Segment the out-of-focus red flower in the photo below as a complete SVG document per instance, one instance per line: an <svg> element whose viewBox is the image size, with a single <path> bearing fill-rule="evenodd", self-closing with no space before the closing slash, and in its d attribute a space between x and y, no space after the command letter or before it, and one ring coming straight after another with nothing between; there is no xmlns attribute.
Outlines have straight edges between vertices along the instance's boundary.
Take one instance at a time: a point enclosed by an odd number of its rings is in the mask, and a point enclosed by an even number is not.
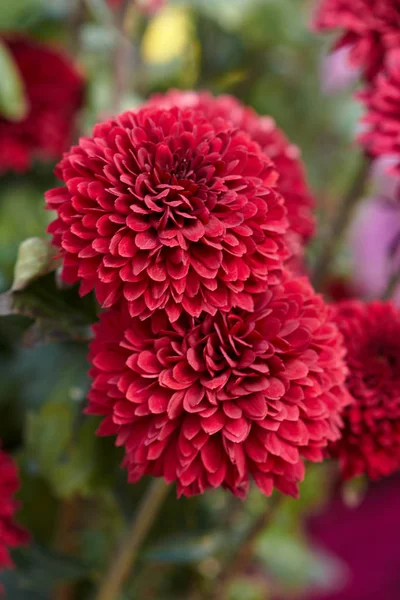
<svg viewBox="0 0 400 600"><path fill-rule="evenodd" d="M365 473L373 479L389 474L400 468L400 312L392 303L377 301L367 304L355 300L339 303L335 309L335 320L344 337L347 353L347 362L349 369L349 375L346 383L354 402L344 410L344 426L341 439L331 446L332 454L339 459L344 479L348 479Z"/></svg>
<svg viewBox="0 0 400 600"><path fill-rule="evenodd" d="M283 265L289 254L286 245L287 218L283 199L276 189L277 172L273 164L247 134L218 119L212 123L198 112L187 109L160 110L152 108L123 114L117 118L96 126L91 138L84 138L64 156L55 173L67 186L51 190L46 195L48 207L58 212L58 217L49 227L55 245L61 247L64 260L63 278L69 283L81 281L81 295L94 289L103 307L110 307L122 298L128 301L131 316L145 317L158 309L165 309L171 320L176 320L183 310L196 317L203 311L211 314L237 306L250 310L254 308L253 296L281 280Z"/></svg>
<svg viewBox="0 0 400 600"><path fill-rule="evenodd" d="M221 485L240 497L245 497L251 475L264 494L270 495L275 487L287 495L298 496L298 484L304 477L304 460L322 461L327 442L336 440L340 434L342 409L350 399L343 384L347 373L341 336L331 319L331 311L304 278L292 280L272 288L257 303L253 313L237 309L196 320L184 314L172 325L163 310L143 321L131 319L127 309L106 311L96 326L90 353L92 384L88 413L106 416L98 432L102 435L117 435L117 445L124 446L130 482L136 482L145 474L164 477L167 482L177 481L178 495L192 496Z"/></svg>
<svg viewBox="0 0 400 600"><path fill-rule="evenodd" d="M131 0L131 2L135 4L135 7L142 12L149 15L153 14L162 8L166 4L167 0ZM123 4L124 0L107 0L107 2L111 8L120 8Z"/></svg>
<svg viewBox="0 0 400 600"><path fill-rule="evenodd" d="M150 98L149 105L167 108L174 106L187 107L200 111L211 120L222 118L231 122L234 126L244 130L259 144L266 155L273 160L279 173L278 188L284 198L288 213L289 226L288 235L291 252L295 256L302 255L304 245L314 233L315 227L313 212L315 202L306 181L304 168L301 161L299 149L288 141L284 134L276 125L272 117L261 117L252 109L243 105L236 99L230 95L213 96L207 92L200 92L172 90L165 94L157 94Z"/></svg>
<svg viewBox="0 0 400 600"><path fill-rule="evenodd" d="M67 56L58 50L24 37L15 36L2 39L11 53L21 76L28 105L28 115L20 121L12 121L0 116L0 174L9 171L23 172L29 169L32 159L37 156L46 159L58 159L70 143L77 111L82 106L84 85L83 79Z"/></svg>
<svg viewBox="0 0 400 600"><path fill-rule="evenodd" d="M363 120L367 130L360 136L360 140L365 146L368 152L375 156L399 156L400 152L400 48L390 52L387 56L384 69L375 79L359 96L366 108L366 115ZM400 173L400 166L396 168Z"/></svg>
<svg viewBox="0 0 400 600"><path fill-rule="evenodd" d="M343 32L334 48L349 47L350 51L349 58L354 67L361 67L369 80L373 79L377 73L381 71L387 51L395 47L400 47L400 6L397 0L322 0L321 4L315 19L314 25L317 30L342 30Z"/></svg>
<svg viewBox="0 0 400 600"><path fill-rule="evenodd" d="M353 284L352 280L348 277L340 275L336 275L331 277L326 283L324 287L325 294L332 300L336 302L343 300L346 300L357 297L357 290Z"/></svg>
<svg viewBox="0 0 400 600"><path fill-rule="evenodd" d="M19 487L19 479L16 465L11 457L4 452L0 450L0 570L13 567L13 563L8 549L22 545L28 542L29 536L25 531L14 522L14 514L18 507L18 502L13 498ZM1 592L1 583L0 585L0 594Z"/></svg>

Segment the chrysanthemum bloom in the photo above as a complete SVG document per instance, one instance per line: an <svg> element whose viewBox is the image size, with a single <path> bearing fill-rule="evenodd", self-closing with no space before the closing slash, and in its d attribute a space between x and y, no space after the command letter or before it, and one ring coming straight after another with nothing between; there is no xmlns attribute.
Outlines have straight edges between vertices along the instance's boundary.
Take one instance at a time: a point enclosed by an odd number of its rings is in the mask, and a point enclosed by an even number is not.
<svg viewBox="0 0 400 600"><path fill-rule="evenodd" d="M173 106L190 107L201 112L210 120L222 118L248 133L259 144L266 155L272 159L279 173L278 188L285 200L289 221L288 238L291 252L295 257L302 254L304 245L314 233L315 223L313 212L315 202L307 183L299 149L288 141L284 134L276 125L272 117L261 117L252 109L243 105L236 99L230 95L213 96L207 92L200 92L172 90L165 94L155 94L149 101L149 105L169 108Z"/></svg>
<svg viewBox="0 0 400 600"><path fill-rule="evenodd" d="M369 80L373 79L382 68L386 52L393 47L400 47L400 6L397 0L322 0L321 5L317 13L314 25L318 31L341 29L343 33L335 45L336 49L346 47L350 49L349 59L355 67L361 67Z"/></svg>
<svg viewBox="0 0 400 600"><path fill-rule="evenodd" d="M85 294L94 288L103 307L109 307L124 297L128 302L131 315L144 317L159 308L165 308L171 320L177 320L182 309L197 317L203 310L211 314L237 306L253 310L253 294L264 292L267 286L280 282L284 262L288 256L285 240L287 221L283 200L274 185L278 176L272 163L246 133L235 130L221 119L212 123L194 111L174 108L170 110L143 109L137 113L127 112L115 119L95 127L92 138L84 138L64 156L57 168L57 174L67 185L47 192L48 207L58 212L58 217L50 226L54 244L62 249L65 281L71 283L81 280L81 293Z"/></svg>
<svg viewBox="0 0 400 600"><path fill-rule="evenodd" d="M344 411L344 426L341 439L331 447L332 454L339 459L344 479L348 479L365 473L371 478L378 478L391 473L400 468L400 313L391 302L376 301L368 304L356 300L339 303L336 307L335 321L343 335L347 349L349 373L346 386L355 401Z"/></svg>
<svg viewBox="0 0 400 600"><path fill-rule="evenodd" d="M13 121L0 116L0 174L9 171L24 172L29 168L33 158L58 159L70 143L76 116L83 100L83 79L67 56L60 51L23 37L15 36L2 39L11 53L18 69L23 83L28 109L27 115L21 121Z"/></svg>
<svg viewBox="0 0 400 600"><path fill-rule="evenodd" d="M13 563L9 553L9 549L27 543L29 536L22 528L15 524L14 519L14 514L18 507L18 502L14 499L14 495L19 487L19 479L17 469L13 459L4 452L0 450L0 570L13 567ZM0 585L0 594L1 592L1 583Z"/></svg>
<svg viewBox="0 0 400 600"><path fill-rule="evenodd" d="M400 152L400 48L387 54L385 68L365 90L358 95L366 108L366 115L363 120L365 125L366 131L360 136L360 140L366 148L369 153L375 156L399 156Z"/></svg>
<svg viewBox="0 0 400 600"><path fill-rule="evenodd" d="M296 496L304 474L304 458L314 462L322 460L327 442L338 439L342 423L340 414L350 398L343 384L347 373L343 358L345 352L339 332L330 319L331 311L303 278L292 280L272 288L257 303L253 314L239 309L195 319L184 314L172 325L163 310L143 321L132 319L126 309L105 311L96 326L90 353L92 384L88 413L106 415L98 433L104 435L117 435L117 444L125 447L130 482L136 482L145 474L164 477L167 482L177 481L178 495L190 496L202 493L207 489L223 486L239 497L245 497L251 476L265 495L270 495L274 487L287 494Z"/></svg>

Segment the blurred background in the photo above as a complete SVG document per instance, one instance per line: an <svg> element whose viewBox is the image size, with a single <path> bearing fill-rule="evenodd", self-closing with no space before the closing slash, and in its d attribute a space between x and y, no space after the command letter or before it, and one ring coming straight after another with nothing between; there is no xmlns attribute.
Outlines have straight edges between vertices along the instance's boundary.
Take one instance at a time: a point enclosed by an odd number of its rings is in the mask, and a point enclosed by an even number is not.
<svg viewBox="0 0 400 600"><path fill-rule="evenodd" d="M337 203L350 185L361 158L354 141L360 109L352 97L351 77L340 62L327 66L327 50L331 39L313 34L308 26L316 3L306 0L171 0L158 10L132 10L131 21L122 28L114 3L103 0L3 0L0 4L0 36L18 33L67 52L85 81L84 101L75 123L74 136L89 132L94 123L121 110L138 106L149 94L173 87L232 94L264 115L271 115L290 140L301 148L311 186L318 200L319 233L309 252L310 265ZM53 272L27 291L13 315L0 319L0 440L18 458L22 479L20 520L34 535L31 547L13 553L18 569L1 574L9 600L90 600L104 566L148 482L128 487L125 473L119 469L121 453L113 447L113 441L95 437L96 419L81 416L88 385L86 354L89 325L97 314L91 300L79 301L75 288L59 291ZM276 521L257 541L251 567L238 574L230 593L230 600L308 599L342 600L399 599L400 593L398 540L400 521L396 507L400 486L398 477L365 490L361 481L337 490L334 466L310 467L299 501L287 499ZM176 501L172 492L140 558L140 567L121 600L136 599L162 600L202 598L219 572L220 560L267 501L254 489L245 504L219 491L194 499ZM36 160L25 174L4 173L0 175L0 291L5 292L12 286L19 245L27 238L43 236L51 215L44 210L43 192L55 185L54 160ZM0 121L10 107L21 101L21 90L11 84L15 66L7 63L0 76ZM349 251L344 243L335 266L338 286L351 275ZM59 328L47 326L56 320Z"/></svg>

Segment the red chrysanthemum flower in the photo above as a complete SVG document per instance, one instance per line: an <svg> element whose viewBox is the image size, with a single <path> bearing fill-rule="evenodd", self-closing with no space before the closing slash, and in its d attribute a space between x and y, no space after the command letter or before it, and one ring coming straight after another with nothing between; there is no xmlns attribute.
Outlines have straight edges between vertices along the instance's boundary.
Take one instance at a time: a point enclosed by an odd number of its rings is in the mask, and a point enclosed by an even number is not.
<svg viewBox="0 0 400 600"><path fill-rule="evenodd" d="M236 99L230 95L213 96L207 92L200 92L172 90L165 94L157 94L150 98L148 104L165 108L169 108L173 106L188 107L200 111L210 120L221 118L232 123L232 125L245 131L259 144L266 155L273 160L279 173L278 188L284 198L288 213L289 226L288 233L288 240L292 254L296 256L302 255L304 245L314 233L315 225L313 210L315 203L306 181L304 168L300 158L300 151L296 146L290 143L271 117L261 117L252 109L243 105Z"/></svg>
<svg viewBox="0 0 400 600"><path fill-rule="evenodd" d="M358 95L366 107L366 115L363 120L367 129L360 135L360 140L366 148L369 153L375 156L400 155L400 48L387 54L385 68L365 90Z"/></svg>
<svg viewBox="0 0 400 600"><path fill-rule="evenodd" d="M104 435L117 435L117 444L125 447L129 481L136 482L145 474L164 477L167 482L177 481L179 495L191 496L222 485L240 498L245 496L251 475L262 492L270 496L274 487L293 496L298 495L298 484L304 477L304 460L321 461L328 441L336 440L340 433L342 408L347 404L349 397L343 384L347 373L343 358L345 352L339 332L330 319L331 311L304 278L292 280L272 288L258 301L253 314L239 309L195 319L184 314L172 325L163 310L143 321L131 319L127 309L106 311L96 326L90 353L92 384L88 413L106 415L98 433Z"/></svg>
<svg viewBox="0 0 400 600"><path fill-rule="evenodd" d="M54 244L62 248L65 281L72 283L81 280L81 293L85 294L94 288L103 307L110 307L122 297L128 301L131 316L145 317L160 308L165 308L171 320L176 320L182 309L197 317L203 310L211 314L237 306L253 310L253 294L264 292L267 286L281 281L283 262L289 257L284 237L288 224L283 200L274 184L278 176L273 164L244 132L234 130L222 120L212 123L194 111L174 108L170 110L144 109L137 113L128 112L95 128L92 138L84 138L64 156L57 169L57 174L67 185L47 192L48 207L58 212L58 218L50 226Z"/></svg>
<svg viewBox="0 0 400 600"><path fill-rule="evenodd" d="M335 48L350 47L349 57L353 65L362 68L367 78L372 79L382 68L386 53L389 49L400 46L400 6L398 0L323 0L315 20L315 29L320 30L331 30L340 29L344 32L336 44Z"/></svg>
<svg viewBox="0 0 400 600"><path fill-rule="evenodd" d="M0 116L0 174L9 171L24 172L29 168L32 160L36 156L48 159L59 158L70 142L76 114L83 101L83 79L68 58L60 51L38 43L30 39L17 36L2 38L10 52L20 73L28 106L28 113L21 121L12 121Z"/></svg>
<svg viewBox="0 0 400 600"><path fill-rule="evenodd" d="M20 527L13 522L14 514L18 507L18 502L14 499L14 495L19 487L19 479L17 469L13 459L4 452L0 450L0 570L13 567L13 563L9 553L9 548L17 547L26 543L29 539L28 534Z"/></svg>
<svg viewBox="0 0 400 600"><path fill-rule="evenodd" d="M344 479L346 479L366 473L371 479L392 473L400 467L400 312L392 303L377 301L367 304L355 300L339 303L336 307L335 320L344 337L345 344L347 348L349 373L347 381L347 387L354 401L344 412L344 427L341 439L331 446L332 454L339 458Z"/></svg>

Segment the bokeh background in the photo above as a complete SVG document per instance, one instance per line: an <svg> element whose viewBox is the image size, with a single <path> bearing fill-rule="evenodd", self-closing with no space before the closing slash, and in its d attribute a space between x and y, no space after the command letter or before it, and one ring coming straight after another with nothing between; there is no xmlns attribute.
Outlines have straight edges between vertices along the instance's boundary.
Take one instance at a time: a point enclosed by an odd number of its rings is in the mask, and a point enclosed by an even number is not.
<svg viewBox="0 0 400 600"><path fill-rule="evenodd" d="M136 14L128 37L121 33L105 0L3 0L0 4L0 34L17 31L66 50L76 62L85 80L85 105L79 116L77 132L88 132L96 121L108 117L115 110L136 107L152 93L174 87L233 94L263 115L271 115L302 152L311 185L318 200L319 231L307 257L311 266L337 203L350 186L361 157L354 141L360 109L352 97L352 85L340 90L340 65L327 65L326 53L331 40L309 31L314 0L171 0L155 15ZM75 289L59 291L52 273L41 288L30 290L40 318L33 328L29 315L0 318L0 439L18 458L22 479L20 520L33 534L32 546L14 553L17 569L1 575L9 600L90 600L103 568L148 482L128 487L125 474L119 467L121 455L110 440L95 438L96 420L82 416L88 384L86 360L88 329L96 314L92 301L79 301ZM336 490L334 466L309 468L300 501L288 499L271 527L258 540L251 568L238 575L231 590L231 600L313 598L342 600L395 599L400 597L398 540L400 521L396 507L400 489L397 477L365 490L361 482ZM209 588L220 567L220 559L253 518L263 510L266 500L255 490L244 504L220 491L177 503L172 492L140 556L140 566L122 599L172 600L178 598L193 600ZM31 236L42 237L51 216L44 209L43 192L54 185L54 163L36 161L28 174L0 176L0 291L9 290L20 243ZM351 260L345 243L336 260L337 284L351 275ZM48 319L59 319L60 329L47 331ZM0 75L0 98L4 97L7 73ZM47 307L43 314L41 302L45 297Z"/></svg>

